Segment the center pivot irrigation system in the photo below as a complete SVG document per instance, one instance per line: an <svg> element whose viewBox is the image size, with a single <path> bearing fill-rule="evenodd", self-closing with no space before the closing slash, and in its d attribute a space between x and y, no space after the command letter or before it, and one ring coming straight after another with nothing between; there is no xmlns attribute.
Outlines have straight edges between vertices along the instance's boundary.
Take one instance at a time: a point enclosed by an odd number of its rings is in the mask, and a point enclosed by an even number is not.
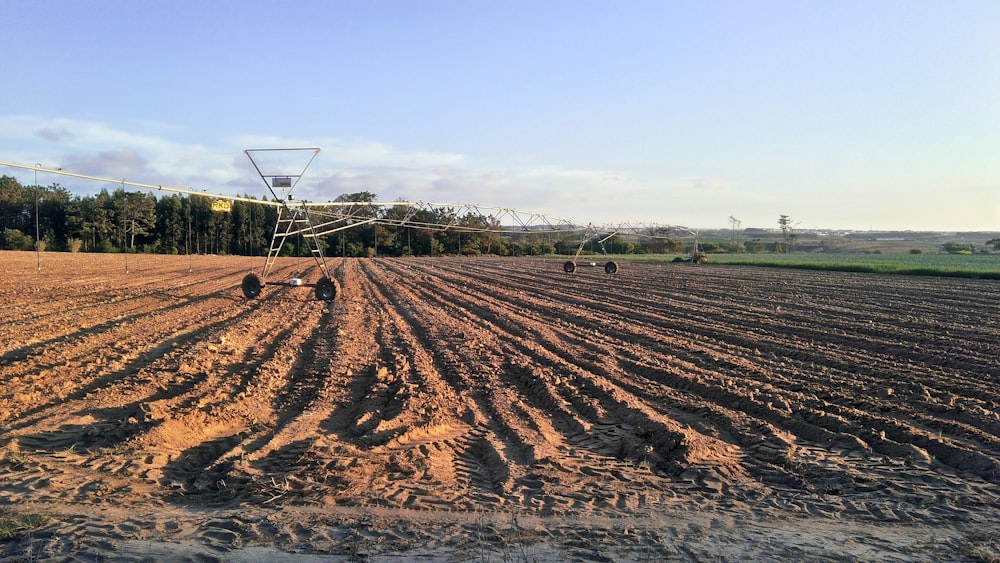
<svg viewBox="0 0 1000 563"><path fill-rule="evenodd" d="M653 238L694 237L697 252L697 233L685 227L645 223L625 223L597 226L590 224L583 226L565 219L507 208L458 203L329 201L320 203L294 199L293 191L319 153L321 148L272 148L268 149L248 149L244 151L256 173L267 187L274 199L264 200L210 193L189 189L119 180L49 168L0 161L0 165L103 182L211 198L225 208L225 202L239 201L278 208L278 216L265 261L259 273L252 270L242 280L241 289L247 299L260 297L265 285L305 286L314 288L316 298L323 301L335 300L338 291L327 264L320 237L345 230L373 224L441 231L508 233L581 233L581 241L574 257L564 263L563 270L570 274L577 270L580 256L588 242L596 240L606 256L604 243L617 234ZM302 237L321 272L321 278L316 283L304 283L299 277L286 281L267 281L284 244L289 237ZM370 213L381 206L402 210L397 214L382 216ZM617 262L609 261L603 264L606 273L615 274L620 270ZM476 225L463 224L459 220L470 215L481 219ZM291 167L283 156L290 154L300 157L290 159L305 164ZM597 262L585 262L590 266L597 266Z"/></svg>

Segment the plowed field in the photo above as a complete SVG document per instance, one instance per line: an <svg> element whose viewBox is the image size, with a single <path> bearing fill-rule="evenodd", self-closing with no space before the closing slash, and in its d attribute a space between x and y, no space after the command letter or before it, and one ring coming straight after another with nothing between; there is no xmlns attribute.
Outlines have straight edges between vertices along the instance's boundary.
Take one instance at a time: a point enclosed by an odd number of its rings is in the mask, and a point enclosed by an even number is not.
<svg viewBox="0 0 1000 563"><path fill-rule="evenodd" d="M474 258L329 260L341 293L334 302L316 301L310 288L268 286L259 300L244 300L239 280L260 258L129 256L115 255L42 254L39 273L34 253L0 252L0 517L42 514L46 522L0 543L7 558L291 560L336 559L568 560L821 559L896 560L996 558L1000 550L1000 283L988 281L671 264L622 263L618 275L587 267L566 275L561 260ZM319 278L311 261L281 259L271 279Z"/></svg>

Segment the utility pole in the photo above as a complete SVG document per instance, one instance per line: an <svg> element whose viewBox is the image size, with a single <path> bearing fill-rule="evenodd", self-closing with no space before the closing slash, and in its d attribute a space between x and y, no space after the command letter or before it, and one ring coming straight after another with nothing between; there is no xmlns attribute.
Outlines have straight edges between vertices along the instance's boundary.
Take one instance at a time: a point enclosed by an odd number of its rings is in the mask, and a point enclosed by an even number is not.
<svg viewBox="0 0 1000 563"><path fill-rule="evenodd" d="M733 250L735 251L739 244L738 235L738 230L741 224L740 220L731 215L729 218L729 220L732 226L733 234Z"/></svg>
<svg viewBox="0 0 1000 563"><path fill-rule="evenodd" d="M39 212L39 189L37 179L37 172L41 165L40 163L36 163L34 173L35 208L36 234L36 242L35 246L36 250L36 261L37 269L40 273L41 268L40 265L40 235Z"/></svg>

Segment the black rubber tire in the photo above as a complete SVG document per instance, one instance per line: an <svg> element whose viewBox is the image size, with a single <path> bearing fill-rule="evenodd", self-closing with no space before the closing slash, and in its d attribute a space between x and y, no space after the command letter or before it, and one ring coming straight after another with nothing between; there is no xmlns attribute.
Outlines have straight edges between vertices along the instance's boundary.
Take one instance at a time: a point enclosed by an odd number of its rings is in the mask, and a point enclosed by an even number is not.
<svg viewBox="0 0 1000 563"><path fill-rule="evenodd" d="M242 281L241 286L244 296L248 299L256 299L261 293L263 285L260 279L256 274L250 273L245 276Z"/></svg>
<svg viewBox="0 0 1000 563"><path fill-rule="evenodd" d="M336 286L330 278L326 277L322 277L316 284L315 289L315 294L317 299L323 301L330 301L336 298L337 292Z"/></svg>
<svg viewBox="0 0 1000 563"><path fill-rule="evenodd" d="M564 272L569 273L574 273L576 269L576 265L574 261L566 261L563 266Z"/></svg>
<svg viewBox="0 0 1000 563"><path fill-rule="evenodd" d="M617 263L614 261L610 261L605 264L605 272L611 274L617 273L619 268Z"/></svg>

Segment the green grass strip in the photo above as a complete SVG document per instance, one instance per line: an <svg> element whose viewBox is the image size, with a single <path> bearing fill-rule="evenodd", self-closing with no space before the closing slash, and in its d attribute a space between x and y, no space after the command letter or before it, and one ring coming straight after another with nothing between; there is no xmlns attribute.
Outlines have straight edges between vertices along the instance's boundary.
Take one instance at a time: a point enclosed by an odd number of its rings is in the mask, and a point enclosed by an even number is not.
<svg viewBox="0 0 1000 563"><path fill-rule="evenodd" d="M833 253L791 254L709 254L708 264L738 265L831 271L984 279L1000 279L1000 254L863 254ZM651 262L672 262L677 255L614 255L603 259Z"/></svg>

